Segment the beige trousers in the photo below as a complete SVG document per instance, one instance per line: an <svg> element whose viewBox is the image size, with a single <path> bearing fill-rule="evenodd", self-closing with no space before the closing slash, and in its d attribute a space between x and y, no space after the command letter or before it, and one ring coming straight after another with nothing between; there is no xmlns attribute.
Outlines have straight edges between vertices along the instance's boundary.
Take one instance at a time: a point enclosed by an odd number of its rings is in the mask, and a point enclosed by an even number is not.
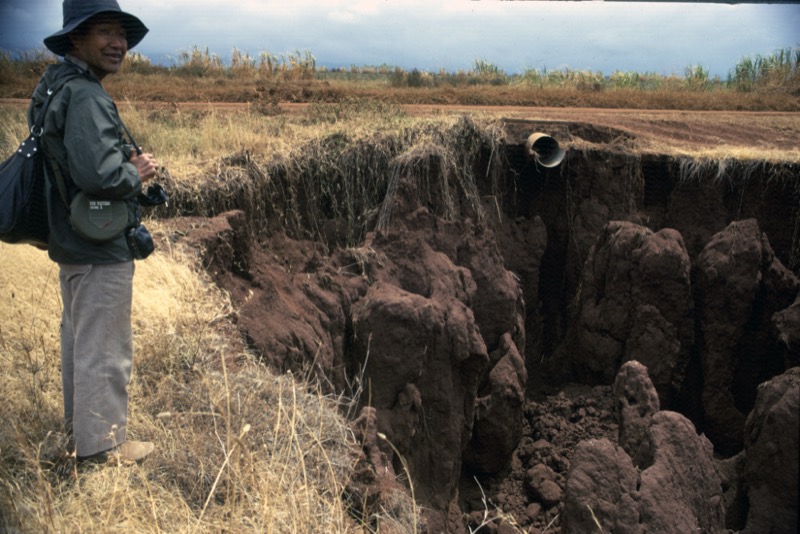
<svg viewBox="0 0 800 534"><path fill-rule="evenodd" d="M131 377L133 347L132 343L131 312L134 266L132 262L104 265L60 265L59 275L63 305L61 332L61 356L65 422L71 428L77 455L88 456L107 450L125 441L126 435L128 400L127 387Z"/></svg>

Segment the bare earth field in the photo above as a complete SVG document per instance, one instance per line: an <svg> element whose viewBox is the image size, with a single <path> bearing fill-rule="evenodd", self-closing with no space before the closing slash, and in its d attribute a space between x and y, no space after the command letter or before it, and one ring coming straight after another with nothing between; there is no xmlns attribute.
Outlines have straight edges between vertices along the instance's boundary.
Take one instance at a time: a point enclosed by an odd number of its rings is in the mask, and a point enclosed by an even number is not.
<svg viewBox="0 0 800 534"><path fill-rule="evenodd" d="M762 150L773 154L784 153L787 159L793 161L800 160L800 112L758 112L643 110L501 106L425 105L405 105L401 107L413 115L428 115L477 113L504 118L547 121L581 122L623 130L639 138L643 149L657 151L684 150L694 153L727 146L734 150ZM238 110L249 104L209 104L185 103L180 106ZM299 113L307 111L308 104L287 104L280 104L280 109L287 113Z"/></svg>
<svg viewBox="0 0 800 534"><path fill-rule="evenodd" d="M408 107L410 113L418 114L480 112L509 118L535 120L581 122L623 130L636 136L645 142L645 146L662 147L670 146L694 151L704 148L710 149L724 145L732 147L752 148L793 153L795 159L800 148L800 113L784 112L759 112L643 110L575 108L494 107L474 108L459 106L427 106L417 105Z"/></svg>
<svg viewBox="0 0 800 534"><path fill-rule="evenodd" d="M744 157L748 159L769 159L773 161L800 161L800 112L703 111L649 110L507 106L423 105L401 105L411 115L466 114L484 114L492 117L544 121L580 122L622 130L636 137L639 149L645 152L682 153L695 156L699 155ZM177 106L187 109L214 109L220 111L247 110L252 104L244 103L209 103L187 102L178 104L152 102L145 106ZM310 105L303 103L282 103L278 106L281 112L290 114L305 113ZM0 104L14 104L26 107L29 100L0 98Z"/></svg>

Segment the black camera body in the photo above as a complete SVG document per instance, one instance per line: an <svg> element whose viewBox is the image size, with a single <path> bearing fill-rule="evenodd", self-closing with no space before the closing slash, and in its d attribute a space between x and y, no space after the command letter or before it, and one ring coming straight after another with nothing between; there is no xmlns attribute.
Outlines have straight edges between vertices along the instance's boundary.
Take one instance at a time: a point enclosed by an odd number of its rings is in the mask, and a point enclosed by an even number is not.
<svg viewBox="0 0 800 534"><path fill-rule="evenodd" d="M129 248L135 259L140 260L144 259L150 255L154 250L155 246L151 235L144 225L139 224L131 227L126 230L126 240Z"/></svg>
<svg viewBox="0 0 800 534"><path fill-rule="evenodd" d="M126 229L125 233L127 244L135 260L141 260L146 258L156 249L151 235L145 226L141 222L141 209L137 207L136 218L136 224ZM151 207L166 204L170 197L159 183L149 185L146 191L139 195L138 200L140 207Z"/></svg>
<svg viewBox="0 0 800 534"><path fill-rule="evenodd" d="M138 200L140 205L144 207L150 207L167 204L169 200L169 196L162 186L157 183L155 183L148 186L147 190L139 195Z"/></svg>

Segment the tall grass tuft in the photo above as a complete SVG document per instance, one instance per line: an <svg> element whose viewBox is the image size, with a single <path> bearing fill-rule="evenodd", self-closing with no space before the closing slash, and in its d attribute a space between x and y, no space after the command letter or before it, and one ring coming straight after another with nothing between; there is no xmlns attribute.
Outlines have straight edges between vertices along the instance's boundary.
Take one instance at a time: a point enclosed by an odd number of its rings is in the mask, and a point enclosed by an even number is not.
<svg viewBox="0 0 800 534"><path fill-rule="evenodd" d="M727 85L737 91L747 92L759 90L775 90L782 89L787 90L796 95L800 94L800 47L780 49L767 56L756 55L752 57L748 56L742 59L728 74Z"/></svg>

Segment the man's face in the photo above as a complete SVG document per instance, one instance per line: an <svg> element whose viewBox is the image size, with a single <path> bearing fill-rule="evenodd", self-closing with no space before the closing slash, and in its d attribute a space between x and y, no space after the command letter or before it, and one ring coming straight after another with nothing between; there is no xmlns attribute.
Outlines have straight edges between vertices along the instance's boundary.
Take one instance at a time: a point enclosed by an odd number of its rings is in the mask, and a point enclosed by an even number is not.
<svg viewBox="0 0 800 534"><path fill-rule="evenodd" d="M84 31L75 32L71 35L73 44L72 54L86 63L95 75L101 80L108 74L115 74L120 68L128 49L126 32L120 21L114 17L101 15L87 22Z"/></svg>

